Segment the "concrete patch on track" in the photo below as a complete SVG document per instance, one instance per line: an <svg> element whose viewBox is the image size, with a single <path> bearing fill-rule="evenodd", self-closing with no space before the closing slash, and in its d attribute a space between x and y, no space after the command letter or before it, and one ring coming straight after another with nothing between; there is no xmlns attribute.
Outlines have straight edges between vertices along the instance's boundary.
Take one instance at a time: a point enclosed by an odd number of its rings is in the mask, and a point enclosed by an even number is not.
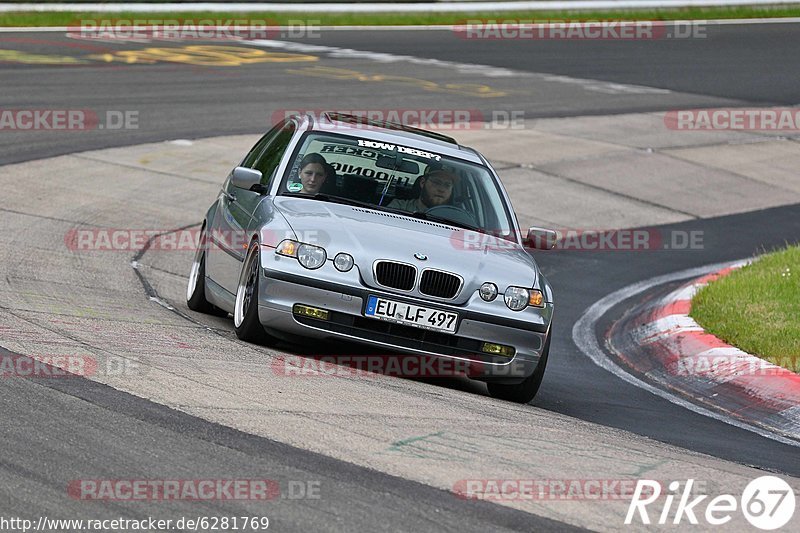
<svg viewBox="0 0 800 533"><path fill-rule="evenodd" d="M65 235L77 228L174 229L197 223L218 192L223 177L258 137L238 136L177 143L160 143L77 154L4 167L0 182L7 195L0 216L7 231L0 234L0 263L8 266L0 283L0 328L4 347L35 358L54 353L83 354L104 361L132 361L120 371L102 371L90 377L113 387L231 427L454 492L464 480L630 481L644 477L661 481L695 479L703 482L709 494L739 493L760 471L529 406L517 406L481 396L483 385L456 380L434 383L375 375L350 378L286 376L274 371L274 362L297 347L264 348L239 342L233 334L231 321L191 313L184 305L186 278L193 251L150 250L140 260L138 269L162 298L186 317L147 300L130 262L136 251L79 250L65 243ZM716 185L732 178L722 169L699 174L710 197L686 214L637 185L640 169L619 167L618 158L652 155L624 136L626 122L659 127L660 115L586 118L618 135L596 140L570 133L566 118L531 122L521 131L472 130L455 136L483 151L497 163L524 224L539 222L568 228L637 226L707 216L727 209L731 212L753 208L745 203L730 203L726 192ZM614 497L584 498L505 498L498 503L598 530L618 530L625 516L626 501ZM771 206L797 202L800 198L766 182L751 185ZM691 144L692 134L665 131L654 151ZM599 182L576 174L575 163L588 160L593 171L609 170ZM782 157L800 159L800 144L777 140L775 146L791 146ZM690 174L700 166L688 161L679 170ZM659 179L669 181L675 176L666 169ZM698 134L704 144L714 142L708 134ZM58 201L41 201L56 190ZM733 527L744 525L742 516L735 517ZM739 136L722 135L722 145ZM789 478L795 489L800 488L800 479ZM663 196L671 198L680 190L669 190Z"/></svg>
<svg viewBox="0 0 800 533"><path fill-rule="evenodd" d="M790 169L800 162L800 133L787 137L778 132L706 131L668 130L662 113L639 113L613 116L541 119L526 122L525 128L499 134L491 129L457 132L459 141L478 148L497 165L511 195L522 226L535 223L563 228L604 229L643 226L728 214L799 202L800 177Z"/></svg>

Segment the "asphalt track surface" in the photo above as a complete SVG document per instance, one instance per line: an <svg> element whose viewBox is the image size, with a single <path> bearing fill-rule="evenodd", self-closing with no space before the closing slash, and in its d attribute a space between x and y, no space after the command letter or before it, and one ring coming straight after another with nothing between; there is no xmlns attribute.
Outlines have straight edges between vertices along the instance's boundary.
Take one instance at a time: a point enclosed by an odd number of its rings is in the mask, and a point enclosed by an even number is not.
<svg viewBox="0 0 800 533"><path fill-rule="evenodd" d="M329 487L323 507L312 507L302 500L281 508L281 530L353 529L358 530L552 530L569 526L492 504L460 501L446 492L206 422L82 379L62 383L4 380L0 385L4 408L3 456L0 468L1 485L13 490L3 504L4 514L68 513L78 508L62 497L64 480L77 478L84 464L109 464L108 478L124 470L132 477L190 477L199 456L223 472L251 472L254 462L277 479L324 479ZM799 33L793 25L712 28L705 40L632 43L542 42L464 42L447 33L329 33L313 43L476 63L674 90L664 95L610 95L579 91L549 105L552 88L532 80L529 94L522 91L507 108L524 110L527 117L596 114L662 109L694 103L699 106L789 104L800 101ZM91 149L171 139L261 132L274 110L297 107L352 106L397 107L397 98L406 97L407 107L432 105L441 95L405 91L403 87L384 85L354 95L346 80L339 85L308 77L298 86L297 77L248 65L229 70L178 65L23 65L13 62L0 65L2 108L52 108L137 109L142 126L138 130L115 132L17 132L0 134L0 165ZM800 475L797 449L692 413L651 395L597 369L571 342L571 326L587 307L610 292L643 279L696 266L742 258L795 241L800 233L800 206L796 205L720 218L693 221L662 228L705 231L704 251L672 251L539 254L538 260L559 294L551 359L542 389L531 407L613 427L723 459L795 476ZM56 34L0 34L2 48L78 57L93 52ZM219 503L198 514L253 514L251 509ZM95 508L99 514L142 514L142 505L132 509L122 504ZM462 95L457 101L466 108L491 109L483 100ZM390 68L407 76L420 76L424 68L396 64ZM608 315L598 334L625 309L624 304ZM113 49L147 47L131 43Z"/></svg>
<svg viewBox="0 0 800 533"><path fill-rule="evenodd" d="M41 380L6 383L0 391L4 406L3 457L0 479L11 497L3 502L3 516L87 516L87 503L63 497L65 486L91 468L102 479L116 479L123 471L135 479L196 479L201 470L203 479L252 479L262 477L278 481L283 497L262 501L171 502L167 508L163 502L92 502L91 517L101 519L150 516L176 520L183 516L270 517L269 528L284 531L327 531L349 529L376 531L524 531L528 530L573 531L577 528L493 504L459 499L447 492L210 423L84 379ZM292 499L290 489L297 495L316 489L320 499Z"/></svg>
<svg viewBox="0 0 800 533"><path fill-rule="evenodd" d="M635 41L522 41L465 40L451 31L375 32L327 31L307 43L511 68L523 72L534 72L669 89L675 93L649 95L578 90L573 84L544 83L536 78L516 83L512 97L504 98L503 109L523 112L527 118L670 110L679 107L786 105L798 103L797 88L800 84L800 37L794 24L707 27L705 39ZM57 132L20 133L0 139L0 164L51 156L89 148L101 148L174 138L188 138L265 131L273 112L284 109L337 107L348 109L368 106L397 107L397 98L402 98L402 108L440 108L442 93L404 90L402 84L373 85L338 79L340 90L330 92L324 78L308 76L302 79L254 66L234 69L206 68L189 65L137 65L133 70L120 61L82 65L21 65L12 61L2 65L3 105L8 108L52 107L55 102L71 108L137 109L141 126L137 131L85 132L72 140ZM164 45L154 44L89 42L66 38L60 33L0 33L1 47L36 54L78 57ZM459 95L459 108L479 109L487 118L498 105L489 99ZM382 71L425 80L425 67L391 62ZM502 79L486 78L486 83L502 85Z"/></svg>
<svg viewBox="0 0 800 533"><path fill-rule="evenodd" d="M544 72L561 75L656 87L678 91L746 101L763 105L792 105L798 103L797 84L800 80L800 59L795 52L800 46L800 38L795 24L735 25L717 25L710 22L699 26L705 32L696 38L669 38L646 40L589 40L519 39L513 40L465 38L466 33L457 33L455 38L436 32L414 32L400 33L387 38L385 33L371 32L329 32L324 35L323 44L335 46L404 54L454 61L472 62L533 72Z"/></svg>

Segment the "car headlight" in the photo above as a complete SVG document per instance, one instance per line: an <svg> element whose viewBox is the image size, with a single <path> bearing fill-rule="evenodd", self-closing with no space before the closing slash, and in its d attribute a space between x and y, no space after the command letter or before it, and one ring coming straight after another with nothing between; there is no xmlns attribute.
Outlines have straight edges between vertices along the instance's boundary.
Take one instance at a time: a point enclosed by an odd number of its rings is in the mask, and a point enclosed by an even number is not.
<svg viewBox="0 0 800 533"><path fill-rule="evenodd" d="M354 265L354 260L352 256L346 253L338 253L335 257L333 261L334 267L338 270L342 272L348 272Z"/></svg>
<svg viewBox="0 0 800 533"><path fill-rule="evenodd" d="M479 293L480 297L485 301L490 302L496 298L498 294L498 290L497 286L493 283L489 282L485 282L480 286Z"/></svg>
<svg viewBox="0 0 800 533"><path fill-rule="evenodd" d="M324 248L308 244L301 244L297 249L297 258L301 265L306 268L311 270L319 268L325 263L327 257Z"/></svg>
<svg viewBox="0 0 800 533"><path fill-rule="evenodd" d="M511 286L506 289L504 296L505 303L510 310L517 311L521 311L528 305L530 298L530 293L528 289L520 287Z"/></svg>
<svg viewBox="0 0 800 533"><path fill-rule="evenodd" d="M276 247L275 254L296 258L302 266L308 269L316 269L321 267L325 262L327 258L325 249L317 246L299 242L289 239L285 239Z"/></svg>

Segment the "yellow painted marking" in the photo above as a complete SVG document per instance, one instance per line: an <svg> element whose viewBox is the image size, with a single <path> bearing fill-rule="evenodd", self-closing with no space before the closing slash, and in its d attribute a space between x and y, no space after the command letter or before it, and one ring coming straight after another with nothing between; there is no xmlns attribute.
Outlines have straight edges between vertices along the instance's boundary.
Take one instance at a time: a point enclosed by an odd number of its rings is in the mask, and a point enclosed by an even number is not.
<svg viewBox="0 0 800 533"><path fill-rule="evenodd" d="M280 52L271 52L258 49L232 46L195 45L180 47L155 47L136 50L121 51L100 55L88 56L92 59L108 62L140 63L149 64L160 62L180 63L201 66L238 66L246 64L263 63L309 62L318 61L318 56Z"/></svg>
<svg viewBox="0 0 800 533"><path fill-rule="evenodd" d="M499 97L508 95L509 92L496 89L484 84L475 84L466 83L462 84L446 84L445 87L448 91L470 96L489 97Z"/></svg>
<svg viewBox="0 0 800 533"><path fill-rule="evenodd" d="M17 50L6 50L0 49L0 62L11 62L23 64L60 65L58 64L83 64L87 63L84 59L66 56L35 54Z"/></svg>

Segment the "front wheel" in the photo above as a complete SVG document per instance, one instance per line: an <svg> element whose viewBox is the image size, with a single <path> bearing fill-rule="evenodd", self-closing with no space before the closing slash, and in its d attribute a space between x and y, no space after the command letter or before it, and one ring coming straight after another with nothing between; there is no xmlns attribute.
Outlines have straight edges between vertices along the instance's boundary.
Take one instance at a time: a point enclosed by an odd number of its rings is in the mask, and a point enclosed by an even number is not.
<svg viewBox="0 0 800 533"><path fill-rule="evenodd" d="M536 368L530 376L520 383L511 385L507 384L491 383L487 383L487 387L490 395L495 398L520 403L529 403L536 395L539 389L544 376L546 366L550 347L550 335L549 333Z"/></svg>
<svg viewBox="0 0 800 533"><path fill-rule="evenodd" d="M260 259L259 244L255 240L250 246L240 276L234 308L234 319L235 333L239 339L249 342L261 344L271 344L276 340L267 334L260 322L258 315L259 273Z"/></svg>

